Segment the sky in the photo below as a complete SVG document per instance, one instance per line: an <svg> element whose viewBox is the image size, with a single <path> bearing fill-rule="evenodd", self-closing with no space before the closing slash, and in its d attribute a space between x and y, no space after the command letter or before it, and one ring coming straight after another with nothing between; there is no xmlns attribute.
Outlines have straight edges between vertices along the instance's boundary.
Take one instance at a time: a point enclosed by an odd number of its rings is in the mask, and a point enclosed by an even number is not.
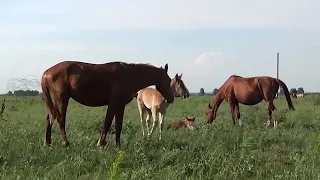
<svg viewBox="0 0 320 180"><path fill-rule="evenodd" d="M320 92L320 63L319 59L320 41L320 24L317 17L320 17L320 0L314 0L221 0L167 0L157 1L137 0L133 1L126 0L110 1L106 0L76 1L49 0L45 1L36 0L22 1L13 0L9 1L0 1L0 71L0 93L5 93L18 87L25 88L29 85L38 89L37 81L20 83L16 79L35 79L39 81L43 72L48 68L64 60L74 60L95 63L104 63L114 61L120 61L136 63L150 63L159 67L169 63L169 74L172 78L176 73L183 74L182 78L190 92L199 92L201 87L207 92L212 92L214 88L219 88L227 79L231 75L236 74L242 76L260 76L264 75L276 77L276 55L280 52L280 65L279 78L285 82L289 88L303 87L306 92Z"/></svg>

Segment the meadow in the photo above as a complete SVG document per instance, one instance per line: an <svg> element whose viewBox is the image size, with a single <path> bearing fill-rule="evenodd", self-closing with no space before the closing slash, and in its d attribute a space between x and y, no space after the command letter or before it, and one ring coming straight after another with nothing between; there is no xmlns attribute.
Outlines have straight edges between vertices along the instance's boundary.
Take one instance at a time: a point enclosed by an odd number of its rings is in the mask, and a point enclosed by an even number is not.
<svg viewBox="0 0 320 180"><path fill-rule="evenodd" d="M46 111L44 103L39 97L7 97L4 119L0 121L0 175L1 179L104 179L217 179L221 180L240 179L320 179L320 106L315 106L315 96L307 96L303 99L292 99L297 111L290 112L284 97L280 97L275 100L276 111L274 116L279 122L277 128L270 127L266 128L264 124L267 120L267 109L264 101L256 106L239 106L244 126L233 125L228 104L225 102L221 105L215 122L207 126L205 119L205 111L209 102L212 102L212 96L192 96L186 99L176 99L174 103L169 106L165 119L165 123L175 120L181 120L188 115L196 115L196 130L192 131L185 129L164 129L162 141L158 141L158 125L151 139L143 138L141 128L136 99L126 106L123 129L121 139L122 146L120 151L116 150L114 134L108 135L106 149L100 150L95 146L99 137L100 126L104 118L107 107L94 108L86 107L70 100L67 116L67 134L71 145L67 149L62 146L57 122L53 125L53 146L49 148L43 145Z"/></svg>

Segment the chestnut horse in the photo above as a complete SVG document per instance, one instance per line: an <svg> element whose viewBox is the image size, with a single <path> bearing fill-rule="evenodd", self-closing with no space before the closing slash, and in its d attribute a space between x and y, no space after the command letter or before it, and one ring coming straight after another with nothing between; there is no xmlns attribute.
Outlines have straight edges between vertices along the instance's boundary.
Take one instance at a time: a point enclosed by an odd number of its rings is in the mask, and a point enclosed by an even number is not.
<svg viewBox="0 0 320 180"><path fill-rule="evenodd" d="M168 123L168 127L174 127L178 129L179 128L186 128L192 130L196 129L194 127L194 125L195 117L191 117L191 118L186 116L184 120L182 121L175 121Z"/></svg>
<svg viewBox="0 0 320 180"><path fill-rule="evenodd" d="M67 107L70 98L85 106L96 107L108 105L103 127L97 146L103 148L106 143L106 136L112 123L113 118L115 117L116 137L116 145L120 148L120 137L122 129L124 111L125 107L133 98L137 91L151 85L155 85L157 90L164 96L168 103L172 103L174 98L170 84L171 80L167 73L168 71L167 63L164 68L160 68L147 64L138 64L119 62L112 62L101 64L96 64L73 61L64 61L52 66L43 73L41 84L45 103L49 112L46 119L45 144L50 146L51 142L51 131L54 120L57 119L60 129L60 134L62 138L62 143L65 147L69 145L65 129ZM50 93L53 95L54 99L52 99Z"/></svg>
<svg viewBox="0 0 320 180"><path fill-rule="evenodd" d="M267 101L268 110L268 114L269 118L266 124L268 127L272 119L272 112L276 109L273 103L275 97L279 87L279 85L283 88L288 105L290 110L295 110L291 100L289 92L286 84L279 79L277 79L267 76L249 77L245 78L240 76L232 75L228 79L219 89L215 96L213 105L208 104L208 109L206 113L207 123L211 123L215 120L217 111L221 103L225 100L229 102L229 104L233 122L235 125L235 116L236 114L240 126L243 124L240 118L239 103L246 105L253 105L257 104L263 100ZM274 121L274 128L278 122Z"/></svg>
<svg viewBox="0 0 320 180"><path fill-rule="evenodd" d="M149 137L151 135L154 129L155 124L157 115L158 113L159 123L159 140L161 140L161 136L163 129L163 122L166 111L169 104L165 101L165 99L161 94L160 92L153 88L147 88L140 90L137 94L137 103L139 111L140 118L142 130L142 134L144 137L144 132L143 119L145 115L147 115L145 121L147 132ZM170 85L172 89L173 94L178 94L180 97L185 98L189 97L189 92L181 78L182 74L179 76L177 73L174 78L171 81ZM148 125L150 118L151 115L153 118L153 123L151 129L149 133L149 125Z"/></svg>

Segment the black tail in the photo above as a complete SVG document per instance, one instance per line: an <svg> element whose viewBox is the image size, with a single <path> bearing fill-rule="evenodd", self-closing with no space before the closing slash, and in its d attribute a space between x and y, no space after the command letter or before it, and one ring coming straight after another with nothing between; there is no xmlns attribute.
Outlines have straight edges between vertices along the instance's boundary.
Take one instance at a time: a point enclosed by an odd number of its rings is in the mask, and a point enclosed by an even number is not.
<svg viewBox="0 0 320 180"><path fill-rule="evenodd" d="M283 88L287 102L290 110L295 110L294 106L293 105L292 100L291 100L289 91L285 83L283 82L279 79L277 79L278 84Z"/></svg>

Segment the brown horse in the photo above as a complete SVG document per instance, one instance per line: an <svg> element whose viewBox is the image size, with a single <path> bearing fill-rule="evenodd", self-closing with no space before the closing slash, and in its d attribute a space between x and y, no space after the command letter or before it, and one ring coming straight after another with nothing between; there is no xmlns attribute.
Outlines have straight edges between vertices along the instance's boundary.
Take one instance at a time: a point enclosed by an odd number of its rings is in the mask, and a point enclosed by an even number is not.
<svg viewBox="0 0 320 180"><path fill-rule="evenodd" d="M70 61L65 61L57 64L48 69L43 73L41 83L44 99L49 112L46 119L45 144L50 146L51 142L51 131L54 120L57 119L60 129L60 133L65 147L69 145L66 134L65 128L67 107L70 97L79 103L86 106L95 107L108 105L103 127L97 146L104 147L106 143L106 137L113 119L115 116L116 136L116 145L120 148L120 137L122 129L124 111L125 107L133 98L137 91L151 85L155 85L157 90L164 96L168 103L172 103L174 99L170 84L171 80L167 73L168 69L167 63L164 68L158 68L154 66L146 64L138 64L119 62L112 62L101 64L94 64L82 62ZM54 99L52 100L50 93L52 93Z"/></svg>
<svg viewBox="0 0 320 180"><path fill-rule="evenodd" d="M165 99L161 94L160 92L153 88L145 88L141 90L140 90L137 95L137 103L139 111L140 118L142 130L142 134L144 137L144 132L143 119L145 115L147 115L145 121L148 136L150 136L153 132L156 120L157 115L158 113L159 119L159 140L161 140L161 136L163 129L163 123L164 117L166 113L167 108L169 105L165 100ZM172 89L172 91L175 95L175 93L179 95L179 97L185 98L189 97L189 92L181 78L182 78L182 74L179 76L177 73L174 78L171 81L170 85ZM151 115L153 118L153 123L151 129L149 133L149 125L148 125L150 118Z"/></svg>
<svg viewBox="0 0 320 180"><path fill-rule="evenodd" d="M219 89L215 97L213 105L208 104L208 109L206 113L207 123L211 123L215 120L217 111L219 107L223 100L228 100L233 121L235 125L235 116L236 114L240 126L243 124L240 118L239 103L246 105L253 105L257 104L263 100L267 101L268 109L268 113L269 117L267 123L268 127L272 119L272 112L276 109L273 103L273 101L280 85L284 90L285 96L290 110L295 110L294 106L293 106L287 86L281 80L266 76L252 77L245 78L240 76L232 75L228 79ZM274 128L278 122L275 121L274 120Z"/></svg>

